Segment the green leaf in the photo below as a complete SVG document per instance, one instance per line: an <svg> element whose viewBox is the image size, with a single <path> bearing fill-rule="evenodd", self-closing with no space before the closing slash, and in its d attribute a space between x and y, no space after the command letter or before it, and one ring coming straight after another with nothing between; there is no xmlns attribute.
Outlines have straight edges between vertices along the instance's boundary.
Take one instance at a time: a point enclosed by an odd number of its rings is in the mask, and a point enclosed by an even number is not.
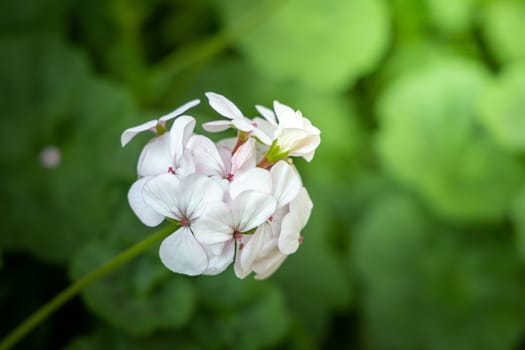
<svg viewBox="0 0 525 350"><path fill-rule="evenodd" d="M474 235L440 229L438 225L427 217L418 204L405 195L385 195L360 222L352 248L352 253L363 296L363 317L368 341L374 348L407 349L514 349L520 339L524 325L525 302L523 298L525 287L520 276L521 265L507 236L498 236L477 231Z"/></svg>
<svg viewBox="0 0 525 350"><path fill-rule="evenodd" d="M349 305L351 298L350 278L346 274L342 262L334 248L331 247L329 239L330 232L336 228L335 218L331 215L326 206L314 199L317 197L313 191L312 196L316 205L313 210L310 220L303 232L304 240L298 251L287 259L276 273L275 277L279 282L287 296L287 303L300 325L306 329L306 333L311 337L314 344L320 341L328 330L328 319L332 313L343 310ZM348 232L337 232L342 235Z"/></svg>
<svg viewBox="0 0 525 350"><path fill-rule="evenodd" d="M515 64L504 67L505 69L494 83L488 86L483 93L479 103L479 116L481 122L496 142L503 147L511 151L521 152L525 150L525 64Z"/></svg>
<svg viewBox="0 0 525 350"><path fill-rule="evenodd" d="M9 250L24 250L48 261L63 262L71 258L85 242L104 233L114 216L114 209L125 201L125 194L134 176L133 164L139 151L140 144L136 142L124 152L119 145L120 132L130 126L130 119L138 114L134 103L127 92L119 85L96 77L89 71L87 62L82 54L68 47L55 37L20 36L16 37L5 37L0 44L7 54L2 56L3 63L1 72L0 99L6 113L2 115L2 127L0 131L0 162L6 170L0 174L0 192L5 200L0 206L6 213L6 234L0 237L0 242ZM43 166L40 153L50 146L54 147L60 153L60 160L56 168L49 169Z"/></svg>
<svg viewBox="0 0 525 350"><path fill-rule="evenodd" d="M406 74L393 81L384 92L378 104L380 127L376 141L380 158L386 170L405 185L419 192L428 205L445 217L455 220L473 220L488 221L499 220L505 215L511 197L521 181L523 171L515 158L499 149L481 129L476 116L478 97L488 81L486 73L476 64L465 61L449 59Z"/></svg>
<svg viewBox="0 0 525 350"><path fill-rule="evenodd" d="M240 280L235 277L232 271L218 277L214 276L208 277L204 276L197 278L197 283L203 304L203 308L192 321L192 332L205 349L223 349L227 348L246 349L266 349L275 347L282 341L289 327L289 314L285 299L279 289L271 283L252 280Z"/></svg>
<svg viewBox="0 0 525 350"><path fill-rule="evenodd" d="M525 47L522 43L521 39L525 34L525 2L518 0L502 0L498 1L488 1L483 12L483 34L493 55L502 63L515 61L525 59Z"/></svg>
<svg viewBox="0 0 525 350"><path fill-rule="evenodd" d="M173 334L173 332L162 334L158 334L147 337L134 337L124 333L108 328L101 328L88 335L78 337L65 347L66 350L136 350L146 349L151 350L177 349L194 350L201 349L198 345L186 336L181 334Z"/></svg>
<svg viewBox="0 0 525 350"><path fill-rule="evenodd" d="M296 82L319 91L341 91L353 84L356 79L368 73L375 67L385 51L389 40L388 17L388 9L382 1L374 0L331 1L311 0L291 0L280 8L265 22L243 35L238 44L240 50L256 69L264 75L281 82ZM218 1L218 8L223 17L226 28L233 27L237 21L251 9L252 3L238 0L236 1Z"/></svg>
<svg viewBox="0 0 525 350"><path fill-rule="evenodd" d="M152 255L146 254L129 263L119 270L88 287L83 294L84 299L89 308L96 314L112 325L133 335L148 335L160 329L166 329L179 328L187 324L194 311L196 299L193 286L186 278L172 273L163 266L156 254ZM105 241L98 241L84 246L84 248L73 261L71 268L71 274L74 279L79 278L115 256L123 249L121 245Z"/></svg>

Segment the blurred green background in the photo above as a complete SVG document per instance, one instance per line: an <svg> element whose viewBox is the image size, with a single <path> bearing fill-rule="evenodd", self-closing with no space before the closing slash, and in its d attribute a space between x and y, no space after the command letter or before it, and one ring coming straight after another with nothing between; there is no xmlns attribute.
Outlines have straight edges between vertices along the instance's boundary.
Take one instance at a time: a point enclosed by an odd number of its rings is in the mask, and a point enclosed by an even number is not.
<svg viewBox="0 0 525 350"><path fill-rule="evenodd" d="M192 278L171 273L160 264L155 248L88 289L21 342L16 349L333 349L398 350L525 349L525 0L289 0L285 1L201 0L0 0L0 8L0 292L0 336L76 278L152 232L138 221L128 206L126 194L135 177L137 155L149 136L141 135L123 150L120 146L120 133L126 128L161 115L192 98L203 98L206 90L228 95L248 115L255 114L254 104L270 105L275 98L300 110L322 130L322 143L312 163L297 162L315 205L302 247L268 281L236 280L231 269L219 276ZM193 111L203 121L216 117L204 103Z"/></svg>

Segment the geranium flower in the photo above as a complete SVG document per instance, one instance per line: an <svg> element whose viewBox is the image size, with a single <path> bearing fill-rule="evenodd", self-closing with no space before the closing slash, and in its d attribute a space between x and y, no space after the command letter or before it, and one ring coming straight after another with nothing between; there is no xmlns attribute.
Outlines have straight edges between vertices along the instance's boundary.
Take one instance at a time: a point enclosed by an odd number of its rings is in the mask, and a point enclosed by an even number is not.
<svg viewBox="0 0 525 350"><path fill-rule="evenodd" d="M142 194L144 186L151 177L168 173L180 175L188 175L195 172L195 165L190 153L186 151L186 145L193 132L195 125L195 118L187 116L181 116L175 120L170 131L152 139L145 146L142 151L139 159L137 171L140 178L132 185L128 193L128 200L132 209L140 220L147 226L156 226L162 222L164 218L157 212L151 209L144 201Z"/></svg>
<svg viewBox="0 0 525 350"><path fill-rule="evenodd" d="M315 149L320 145L320 130L312 125L310 121L302 115L301 111L294 111L291 107L274 100L274 111L263 106L257 105L256 108L262 116L266 119L268 123L265 128L270 135L273 142L268 153L267 158L272 161L276 160L283 159L289 156L296 156L303 157L306 161L311 161L314 155Z"/></svg>
<svg viewBox="0 0 525 350"><path fill-rule="evenodd" d="M195 174L180 178L169 174L164 174L150 179L144 186L143 196L146 203L154 210L165 217L179 222L181 227L162 241L159 251L160 257L165 266L172 271L189 275L210 274L217 274L225 270L233 260L234 251L232 244L218 244L210 245L197 241L192 231L199 221L205 219L207 211L223 204L223 190L216 182L203 175Z"/></svg>

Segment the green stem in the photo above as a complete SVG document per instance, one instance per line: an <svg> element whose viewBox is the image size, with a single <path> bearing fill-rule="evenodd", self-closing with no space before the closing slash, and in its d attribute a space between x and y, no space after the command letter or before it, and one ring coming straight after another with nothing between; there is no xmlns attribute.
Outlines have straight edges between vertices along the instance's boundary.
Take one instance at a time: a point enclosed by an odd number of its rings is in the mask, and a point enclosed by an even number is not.
<svg viewBox="0 0 525 350"><path fill-rule="evenodd" d="M0 342L0 350L6 350L10 348L14 345L34 328L44 321L53 313L64 304L94 282L107 275L138 255L154 244L160 241L176 230L178 226L175 224L171 224L140 241L101 266L97 269L89 273L65 289L37 310L19 325Z"/></svg>

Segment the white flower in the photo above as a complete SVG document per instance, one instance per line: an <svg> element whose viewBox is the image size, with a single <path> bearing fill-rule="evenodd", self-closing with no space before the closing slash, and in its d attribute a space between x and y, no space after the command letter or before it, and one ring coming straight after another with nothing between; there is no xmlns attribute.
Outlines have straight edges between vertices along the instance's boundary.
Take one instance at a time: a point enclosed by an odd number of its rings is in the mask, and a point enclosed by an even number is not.
<svg viewBox="0 0 525 350"><path fill-rule="evenodd" d="M298 196L302 187L300 177L294 168L284 161L279 161L274 165L270 171L264 169L258 168L251 169L240 176L231 183L229 191L231 198L235 198L246 191L254 191L270 195L276 200L276 209L253 234L242 234L237 237L238 242L235 263L235 273L240 278L246 277L253 269L253 265L257 260L261 261L265 258L265 254L274 254L273 250L267 248L268 253L263 253L263 247L267 247L270 241L276 241L270 244L276 247L281 229L281 222L288 211L288 203L294 201Z"/></svg>
<svg viewBox="0 0 525 350"><path fill-rule="evenodd" d="M264 127L271 136L273 143L270 152L274 151L275 155L294 156L299 156L310 162L313 157L315 150L320 145L320 130L311 124L309 120L303 116L300 111L295 111L291 108L274 100L274 112L268 108L258 105L255 107L259 112L269 123Z"/></svg>
<svg viewBox="0 0 525 350"><path fill-rule="evenodd" d="M235 128L243 132L251 134L261 142L268 145L271 145L271 139L263 131L258 128L257 123L244 116L243 114L235 104L224 96L211 92L207 92L206 95L208 98L210 106L223 116L231 120L222 120L204 123L203 128L208 131L215 132L223 131L231 127Z"/></svg>
<svg viewBox="0 0 525 350"><path fill-rule="evenodd" d="M142 194L144 186L151 177L168 173L180 175L188 175L195 172L195 165L190 153L186 151L186 145L193 132L195 125L195 119L188 116L181 116L175 120L170 131L152 139L145 146L142 151L139 159L137 171L140 178L132 185L128 193L128 200L132 209L140 220L147 226L157 226L163 221L164 217L157 212L151 209L144 201Z"/></svg>
<svg viewBox="0 0 525 350"><path fill-rule="evenodd" d="M192 232L195 225L206 216L206 212L217 205L222 205L223 190L216 182L202 175L194 174L181 178L168 174L164 174L150 179L145 185L143 194L145 202L154 210L165 217L170 218L180 223L181 227L165 239L161 244L159 252L162 262L172 271L189 275L210 274L217 274L225 270L232 261L234 252L233 245L219 244L212 246L204 244L196 240Z"/></svg>
<svg viewBox="0 0 525 350"><path fill-rule="evenodd" d="M150 130L157 134L157 127L159 126L163 129L165 129L165 123L170 120L182 114L191 108L199 104L200 100L196 99L191 101L190 101L179 107L170 113L161 117L158 119L152 120L131 128L126 129L121 136L121 143L123 148L132 139L139 133L148 130Z"/></svg>
<svg viewBox="0 0 525 350"><path fill-rule="evenodd" d="M244 191L240 195L233 199L228 204L216 205L207 212L206 216L199 221L194 228L194 233L198 241L204 244L211 245L216 245L222 243L229 243L241 238L243 233L249 232L267 220L270 215L275 211L276 201L269 195L255 191Z"/></svg>

